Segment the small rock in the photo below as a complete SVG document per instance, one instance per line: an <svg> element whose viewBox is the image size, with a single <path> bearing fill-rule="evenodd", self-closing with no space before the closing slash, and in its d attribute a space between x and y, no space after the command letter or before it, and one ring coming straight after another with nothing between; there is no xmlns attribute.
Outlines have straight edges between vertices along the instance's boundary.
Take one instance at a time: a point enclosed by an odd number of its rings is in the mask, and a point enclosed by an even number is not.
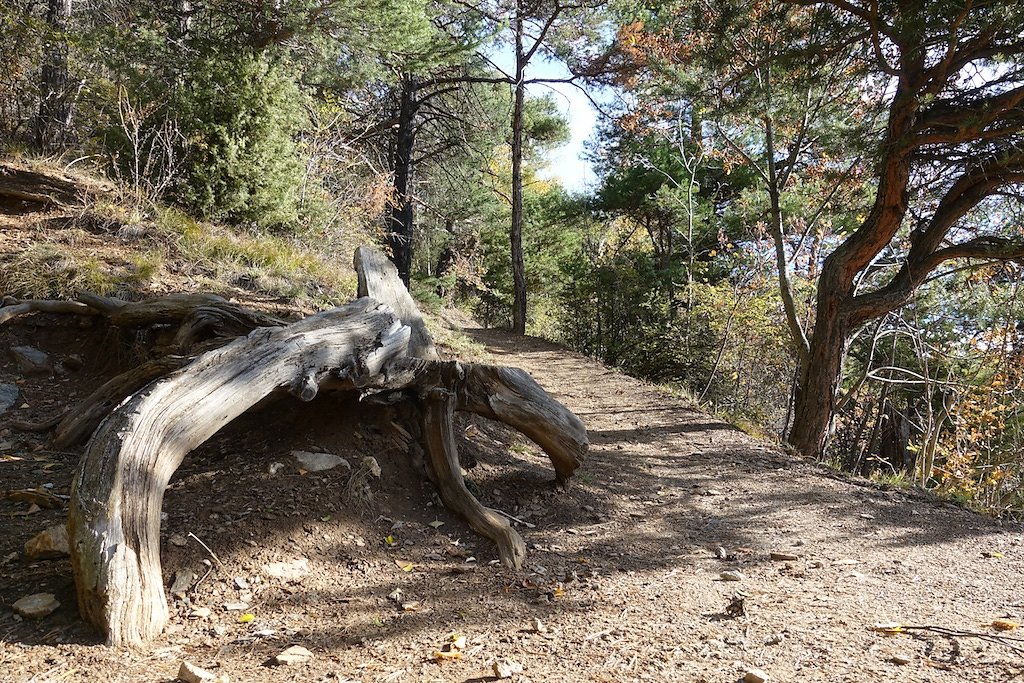
<svg viewBox="0 0 1024 683"><path fill-rule="evenodd" d="M312 660L314 657L313 653L301 646L296 645L288 648L274 657L271 661L276 665L288 666L304 664Z"/></svg>
<svg viewBox="0 0 1024 683"><path fill-rule="evenodd" d="M187 545L188 541L186 537L180 534L172 534L169 539L169 542L173 545L177 547L184 547Z"/></svg>
<svg viewBox="0 0 1024 683"><path fill-rule="evenodd" d="M270 576L281 579L288 580L296 580L308 574L309 570L309 562L307 558L301 558L285 562L269 563L263 567L264 572Z"/></svg>
<svg viewBox="0 0 1024 683"><path fill-rule="evenodd" d="M779 552L770 552L770 559L774 561L793 561L799 559L799 555L793 553Z"/></svg>
<svg viewBox="0 0 1024 683"><path fill-rule="evenodd" d="M193 585L197 578L197 574L191 570L186 569L175 572L175 578L170 588L170 594L173 596L183 596Z"/></svg>
<svg viewBox="0 0 1024 683"><path fill-rule="evenodd" d="M222 605L226 611L244 611L249 608L249 604L245 602L229 602Z"/></svg>
<svg viewBox="0 0 1024 683"><path fill-rule="evenodd" d="M745 580L746 576L741 572L737 570L727 570L721 572L719 576L721 580L726 581L736 581L736 582Z"/></svg>
<svg viewBox="0 0 1024 683"><path fill-rule="evenodd" d="M522 673L524 669L521 663L509 660L507 661L497 661L493 663L492 668L495 676L500 679L504 679L511 678L514 674Z"/></svg>
<svg viewBox="0 0 1024 683"><path fill-rule="evenodd" d="M53 613L60 605L53 594L49 593L38 593L21 598L12 605L13 610L19 615L25 618L32 619L42 618Z"/></svg>
<svg viewBox="0 0 1024 683"><path fill-rule="evenodd" d="M17 364L20 372L24 374L49 374L53 369L53 365L49 355L42 351L30 346L17 346L10 348L10 352Z"/></svg>
<svg viewBox="0 0 1024 683"><path fill-rule="evenodd" d="M212 613L210 609L206 607L197 607L188 614L188 618L197 619L204 619L209 617Z"/></svg>
<svg viewBox="0 0 1024 683"><path fill-rule="evenodd" d="M68 372L76 372L84 367L85 362L82 356L78 354L73 354L63 358L60 362L60 366Z"/></svg>
<svg viewBox="0 0 1024 683"><path fill-rule="evenodd" d="M268 465L268 474L272 476L277 475L284 467L284 463L278 462L273 462Z"/></svg>
<svg viewBox="0 0 1024 683"><path fill-rule="evenodd" d="M10 384L0 384L0 414L5 413L16 404L19 397L19 390L17 386Z"/></svg>
<svg viewBox="0 0 1024 683"><path fill-rule="evenodd" d="M197 666L186 661L182 661L177 676L178 680L188 683L230 683L230 678L226 675L216 675Z"/></svg>
<svg viewBox="0 0 1024 683"><path fill-rule="evenodd" d="M351 469L350 463L343 458L329 453L325 453L301 451L296 450L290 453L296 460L301 468L310 472L317 472L330 470L342 465L347 469Z"/></svg>
<svg viewBox="0 0 1024 683"><path fill-rule="evenodd" d="M372 456L365 456L361 462L363 467L373 476L377 478L380 478L382 474L381 468L377 460Z"/></svg>
<svg viewBox="0 0 1024 683"><path fill-rule="evenodd" d="M25 543L24 554L30 560L54 559L69 555L68 539L66 525L58 524L41 532Z"/></svg>
<svg viewBox="0 0 1024 683"><path fill-rule="evenodd" d="M715 489L706 489L703 495L708 496L717 496L724 495L722 491Z"/></svg>
<svg viewBox="0 0 1024 683"><path fill-rule="evenodd" d="M742 680L746 683L765 683L768 679L768 674L759 669L751 668L746 671Z"/></svg>
<svg viewBox="0 0 1024 683"><path fill-rule="evenodd" d="M534 632L541 633L548 633L548 627L538 618L534 618L531 625Z"/></svg>
<svg viewBox="0 0 1024 683"><path fill-rule="evenodd" d="M911 656L901 653L892 656L890 661L895 664L900 665L905 665L910 664L913 660Z"/></svg>
<svg viewBox="0 0 1024 683"><path fill-rule="evenodd" d="M234 577L233 581L236 587L241 590L247 590L250 586L247 580L243 577Z"/></svg>

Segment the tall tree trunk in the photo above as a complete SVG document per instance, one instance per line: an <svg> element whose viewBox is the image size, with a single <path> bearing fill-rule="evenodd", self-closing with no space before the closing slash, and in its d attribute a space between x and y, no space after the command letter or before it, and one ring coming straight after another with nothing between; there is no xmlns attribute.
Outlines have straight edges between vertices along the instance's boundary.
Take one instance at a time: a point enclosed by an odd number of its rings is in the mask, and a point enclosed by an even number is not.
<svg viewBox="0 0 1024 683"><path fill-rule="evenodd" d="M416 98L416 81L409 73L402 78L398 126L394 160L394 204L392 208L387 234L387 241L392 253L392 259L395 264L402 282L408 287L410 282L414 220L413 200L411 195L412 161L415 145L415 118L418 105Z"/></svg>
<svg viewBox="0 0 1024 683"><path fill-rule="evenodd" d="M769 117L765 117L766 165L768 176L767 188L770 200L770 214L769 227L774 243L779 283L779 290L785 314L785 318L794 344L797 348L799 365L804 366L808 361L808 342L798 315L793 289L788 270L788 261L785 249L785 242L781 196L782 188L779 181L775 156L774 135L773 124Z"/></svg>
<svg viewBox="0 0 1024 683"><path fill-rule="evenodd" d="M820 458L824 451L835 406L847 342L853 330L843 309L845 293L833 268L826 262L818 289L816 322L810 341L806 364L801 368L795 400L794 419L788 442L799 452L808 457Z"/></svg>
<svg viewBox="0 0 1024 683"><path fill-rule="evenodd" d="M512 142L511 146L512 166L512 212L510 234L514 294L512 330L514 334L525 334L526 324L527 300L524 259L522 245L523 204L522 179L523 135L523 113L525 97L525 69L527 60L523 50L523 27L522 7L518 6L515 21L516 77L512 121Z"/></svg>
<svg viewBox="0 0 1024 683"><path fill-rule="evenodd" d="M71 117L71 100L68 90L68 47L65 35L72 9L72 0L48 0L46 20L49 30L43 63L40 76L40 100L35 132L37 149L44 154L54 152L60 148L67 135Z"/></svg>

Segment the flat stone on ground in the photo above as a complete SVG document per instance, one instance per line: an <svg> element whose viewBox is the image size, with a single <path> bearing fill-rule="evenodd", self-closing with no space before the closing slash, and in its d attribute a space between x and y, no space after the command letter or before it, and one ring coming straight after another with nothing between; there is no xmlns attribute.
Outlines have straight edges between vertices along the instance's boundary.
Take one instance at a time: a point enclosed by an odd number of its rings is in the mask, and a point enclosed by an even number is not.
<svg viewBox="0 0 1024 683"><path fill-rule="evenodd" d="M51 614L60 607L60 603L56 599L54 595L50 593L39 593L23 597L17 601L12 606L13 610L22 617L29 619L37 619L42 618Z"/></svg>
<svg viewBox="0 0 1024 683"><path fill-rule="evenodd" d="M300 466L307 471L314 472L326 471L342 465L351 470L351 464L344 458L328 453L300 451L296 450L291 452L291 456L295 457Z"/></svg>

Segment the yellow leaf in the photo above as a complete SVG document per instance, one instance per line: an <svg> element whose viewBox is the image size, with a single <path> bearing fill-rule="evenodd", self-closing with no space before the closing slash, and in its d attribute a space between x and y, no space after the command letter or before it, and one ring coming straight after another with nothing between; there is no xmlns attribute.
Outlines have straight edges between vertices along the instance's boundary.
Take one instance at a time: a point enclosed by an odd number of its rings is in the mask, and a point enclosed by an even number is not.
<svg viewBox="0 0 1024 683"><path fill-rule="evenodd" d="M252 622L255 618L255 615L251 613L246 613L238 616L238 622L243 624Z"/></svg>
<svg viewBox="0 0 1024 683"><path fill-rule="evenodd" d="M453 633L450 637L451 643L451 648L460 650L464 649L467 641L466 636L457 633Z"/></svg>
<svg viewBox="0 0 1024 683"><path fill-rule="evenodd" d="M1020 626L1017 622L1007 619L996 619L991 622L991 627L1001 631L1007 631L1014 630Z"/></svg>
<svg viewBox="0 0 1024 683"><path fill-rule="evenodd" d="M434 657L437 661L454 660L458 660L462 658L462 653L455 650L449 651L434 651Z"/></svg>
<svg viewBox="0 0 1024 683"><path fill-rule="evenodd" d="M385 543L390 546L394 546L397 545L397 540L391 535L389 535L384 538Z"/></svg>
<svg viewBox="0 0 1024 683"><path fill-rule="evenodd" d="M415 567L413 563L401 560L396 559L394 562L402 571L407 572L412 572Z"/></svg>
<svg viewBox="0 0 1024 683"><path fill-rule="evenodd" d="M906 632L904 628L900 623L884 623L880 624L876 624L871 630L889 635L893 635Z"/></svg>

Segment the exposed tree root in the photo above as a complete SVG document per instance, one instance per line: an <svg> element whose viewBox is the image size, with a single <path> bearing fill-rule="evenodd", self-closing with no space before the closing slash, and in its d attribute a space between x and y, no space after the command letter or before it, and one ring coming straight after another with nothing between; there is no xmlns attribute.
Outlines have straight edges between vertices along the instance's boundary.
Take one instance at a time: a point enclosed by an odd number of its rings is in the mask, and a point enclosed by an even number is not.
<svg viewBox="0 0 1024 683"><path fill-rule="evenodd" d="M567 485L589 447L584 424L519 369L441 361L420 315L389 261L377 252L361 247L355 258L361 289L375 295L290 324L208 294L177 294L136 304L84 293L77 302L5 301L0 323L24 312L38 311L101 316L120 329L158 329L165 343L150 350L158 356L107 381L76 407L44 422L14 425L38 431L56 426L52 442L61 450L90 439L73 483L69 520L72 560L81 614L116 645L141 645L159 634L168 617L159 558L160 511L164 489L185 455L247 409L283 391L309 402L324 388L357 391L388 403L401 403L409 419L409 451L427 455L426 470L447 506L465 518L472 529L495 542L503 564L521 567L527 546L505 517L479 503L467 488L461 474L453 424L454 410L468 411L508 424L536 442L550 457L558 484Z"/></svg>

